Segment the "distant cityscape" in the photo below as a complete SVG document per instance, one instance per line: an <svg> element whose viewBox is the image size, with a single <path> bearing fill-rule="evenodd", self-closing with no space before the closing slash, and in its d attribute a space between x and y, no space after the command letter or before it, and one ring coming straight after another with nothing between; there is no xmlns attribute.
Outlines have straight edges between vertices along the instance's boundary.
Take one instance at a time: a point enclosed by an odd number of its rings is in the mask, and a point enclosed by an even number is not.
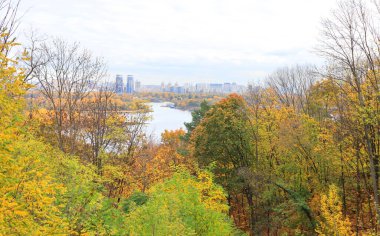
<svg viewBox="0 0 380 236"><path fill-rule="evenodd" d="M166 83L162 82L161 85L146 85L142 84L139 80L135 80L133 75L127 75L125 81L123 75L117 74L115 80L114 86L116 94L129 94L141 92L168 92L181 94L192 93L210 93L214 94L233 93L242 93L246 90L246 86L235 83L197 83L193 84L191 83L187 83L180 85L177 83Z"/></svg>

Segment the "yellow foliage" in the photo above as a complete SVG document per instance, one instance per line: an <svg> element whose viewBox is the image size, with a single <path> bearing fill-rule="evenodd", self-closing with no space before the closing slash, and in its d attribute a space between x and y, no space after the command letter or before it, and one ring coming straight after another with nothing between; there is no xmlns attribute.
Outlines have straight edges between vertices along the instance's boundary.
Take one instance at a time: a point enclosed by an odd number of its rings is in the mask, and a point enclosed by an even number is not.
<svg viewBox="0 0 380 236"><path fill-rule="evenodd" d="M65 188L60 184L54 182L47 154L52 152L46 146L28 136L23 131L23 123L24 119L22 111L24 103L22 96L30 86L24 82L23 70L17 69L17 61L8 58L0 52L0 163L0 235L42 235L63 234L67 228L67 224L61 219L59 206L56 202L56 195L65 191ZM17 45L15 43L4 45L9 48Z"/></svg>
<svg viewBox="0 0 380 236"><path fill-rule="evenodd" d="M215 185L213 181L213 176L208 172L204 171L200 171L197 175L197 182L191 183L202 193L202 197L201 201L205 203L206 207L209 209L215 210L215 211L227 213L229 208L229 206L225 204L226 200L226 196L223 190L224 189L220 187Z"/></svg>
<svg viewBox="0 0 380 236"><path fill-rule="evenodd" d="M328 195L323 194L321 197L321 212L322 220L318 223L320 224L316 231L317 231L318 235L325 236L343 236L354 235L351 228L351 223L348 218L343 216L342 211L342 204L339 196L337 187L331 184Z"/></svg>

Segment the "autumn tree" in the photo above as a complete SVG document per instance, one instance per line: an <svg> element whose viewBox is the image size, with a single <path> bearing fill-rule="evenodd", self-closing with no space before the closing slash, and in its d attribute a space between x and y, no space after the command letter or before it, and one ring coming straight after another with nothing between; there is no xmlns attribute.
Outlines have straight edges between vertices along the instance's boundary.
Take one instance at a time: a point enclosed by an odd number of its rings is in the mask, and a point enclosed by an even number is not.
<svg viewBox="0 0 380 236"><path fill-rule="evenodd" d="M379 14L374 11L376 9L375 2L367 2L352 0L339 2L338 7L329 18L324 20L320 44L318 48L319 53L327 59L330 65L325 75L340 88L338 92L347 99L352 112L350 115L355 126L350 126L356 136L361 138L356 140L355 149L360 156L364 150L369 169L371 188L377 224L378 226L380 221L379 192L379 136L377 130L379 129L378 110L379 77L378 70L379 55L378 44L379 32L374 22L379 19ZM358 163L356 166L359 167L359 159L357 159Z"/></svg>
<svg viewBox="0 0 380 236"><path fill-rule="evenodd" d="M250 215L251 225L253 225L254 215L253 194L251 186L243 181L239 176L239 172L251 168L255 159L255 153L251 141L252 137L249 110L243 98L237 94L232 94L227 98L219 102L208 111L203 119L193 132L191 140L193 147L192 152L193 156L197 159L201 167L213 166L217 182L224 186L230 194L238 192L244 193L247 199L250 209Z"/></svg>
<svg viewBox="0 0 380 236"><path fill-rule="evenodd" d="M270 88L272 88L280 102L285 105L291 107L296 110L309 114L310 106L310 99L309 90L318 79L317 71L315 67L311 65L297 65L293 67L286 67L278 69L267 77L267 82Z"/></svg>
<svg viewBox="0 0 380 236"><path fill-rule="evenodd" d="M84 148L91 147L91 151L89 154L89 160L97 169L98 174L102 175L103 172L104 158L105 153L110 151L118 144L116 134L120 128L124 126L123 117L118 112L117 106L113 98L115 95L111 89L106 86L101 86L96 90L83 100L82 109L82 117L80 121L80 136L78 139L84 144ZM85 150L82 155L86 155Z"/></svg>
<svg viewBox="0 0 380 236"><path fill-rule="evenodd" d="M191 113L192 117L192 121L188 123L185 122L185 126L187 130L187 131L184 137L185 140L188 141L190 140L191 134L193 131L200 123L204 117L206 113L210 108L211 107L205 99L200 105L200 108L196 110Z"/></svg>
<svg viewBox="0 0 380 236"><path fill-rule="evenodd" d="M351 228L351 224L348 218L343 216L342 209L342 204L339 195L337 187L333 185L330 185L328 195L323 194L321 197L321 211L323 219L320 221L320 225L317 230L318 235L337 235L335 236L344 235L354 235Z"/></svg>
<svg viewBox="0 0 380 236"><path fill-rule="evenodd" d="M1 203L0 210L0 231L5 234L26 234L29 232L36 234L49 234L63 232L67 226L64 221L60 221L60 214L58 205L54 204L55 199L54 195L61 191L64 191L63 186L50 181L52 178L51 174L46 170L47 166L46 160L41 160L40 155L43 155L43 150L39 150L39 143L29 139L26 132L21 129L24 121L22 111L24 103L23 97L29 85L23 83L23 71L17 69L18 60L12 60L6 56L6 52L0 52L0 153L0 184ZM0 46L11 49L16 46L16 43L6 43ZM1 37L8 37L2 33Z"/></svg>
<svg viewBox="0 0 380 236"><path fill-rule="evenodd" d="M20 23L19 14L18 15L19 6L21 1L19 0L14 1L10 0L0 0L0 36L1 34L0 41L1 45L0 46L0 52L7 56L9 55L9 52L15 47L9 46L17 41L15 36L17 29Z"/></svg>
<svg viewBox="0 0 380 236"><path fill-rule="evenodd" d="M39 49L34 51L35 55L30 55L31 59L42 61L44 63L33 63L40 65L32 69L31 79L37 81L37 85L41 90L42 93L49 102L49 108L52 112L52 120L54 120L54 130L56 137L57 146L64 152L74 153L75 143L77 141L81 115L83 99L93 90L97 81L105 75L105 65L101 58L94 57L88 50L82 49L78 43L71 44L61 39L56 38L51 40L45 41L38 45ZM33 60L30 64L32 66Z"/></svg>
<svg viewBox="0 0 380 236"><path fill-rule="evenodd" d="M112 148L109 149L107 155L107 160L105 163L105 171L106 178L110 180L108 187L109 191L108 196L117 200L117 203L132 190L130 187L140 185L135 183L134 176L136 166L144 157L148 148L149 150L149 141L145 134L145 127L146 123L149 119L149 109L146 105L140 104L135 104L138 109L127 112L119 111L120 116L115 116L110 120L108 124L112 124L112 134L107 138L111 138L113 143Z"/></svg>
<svg viewBox="0 0 380 236"><path fill-rule="evenodd" d="M149 197L146 203L141 206L136 206L132 209L127 218L129 234L150 235L165 235L170 234L193 235L233 235L237 234L226 214L227 207L225 197L222 188L212 182L212 177L206 173L201 173L196 177L191 176L185 172L179 172L169 179L152 187L149 191Z"/></svg>

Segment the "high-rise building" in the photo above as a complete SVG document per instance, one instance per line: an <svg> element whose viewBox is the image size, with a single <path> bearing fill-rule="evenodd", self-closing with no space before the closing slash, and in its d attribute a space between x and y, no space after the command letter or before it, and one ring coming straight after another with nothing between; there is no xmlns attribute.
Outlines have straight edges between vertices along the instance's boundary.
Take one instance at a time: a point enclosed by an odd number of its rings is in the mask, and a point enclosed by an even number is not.
<svg viewBox="0 0 380 236"><path fill-rule="evenodd" d="M121 75L116 75L115 91L117 94L121 94L123 93L124 85L123 80L123 76Z"/></svg>
<svg viewBox="0 0 380 236"><path fill-rule="evenodd" d="M136 81L135 84L135 91L138 92L139 92L139 91L141 87L141 82L140 81Z"/></svg>
<svg viewBox="0 0 380 236"><path fill-rule="evenodd" d="M207 93L209 88L209 84L203 83L197 83L196 86L195 84L196 92L201 93Z"/></svg>
<svg viewBox="0 0 380 236"><path fill-rule="evenodd" d="M134 92L134 80L133 75L128 75L127 78L126 93L129 93L130 94Z"/></svg>
<svg viewBox="0 0 380 236"><path fill-rule="evenodd" d="M221 93L223 90L223 84L211 83L210 86L210 92L215 93Z"/></svg>
<svg viewBox="0 0 380 236"><path fill-rule="evenodd" d="M224 93L228 93L232 92L232 84L230 83L224 83L223 86L223 91Z"/></svg>

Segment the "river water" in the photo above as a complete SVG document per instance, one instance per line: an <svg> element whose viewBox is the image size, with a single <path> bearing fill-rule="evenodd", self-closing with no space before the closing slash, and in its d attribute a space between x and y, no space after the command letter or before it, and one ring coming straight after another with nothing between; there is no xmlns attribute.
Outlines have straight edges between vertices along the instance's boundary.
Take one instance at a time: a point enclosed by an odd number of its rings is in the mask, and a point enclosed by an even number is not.
<svg viewBox="0 0 380 236"><path fill-rule="evenodd" d="M152 109L152 113L150 114L152 118L147 125L147 134L152 136L155 140L160 141L161 133L167 130L175 130L181 128L185 130L184 122L190 122L192 119L191 112L168 107L164 107L165 103L149 103Z"/></svg>

